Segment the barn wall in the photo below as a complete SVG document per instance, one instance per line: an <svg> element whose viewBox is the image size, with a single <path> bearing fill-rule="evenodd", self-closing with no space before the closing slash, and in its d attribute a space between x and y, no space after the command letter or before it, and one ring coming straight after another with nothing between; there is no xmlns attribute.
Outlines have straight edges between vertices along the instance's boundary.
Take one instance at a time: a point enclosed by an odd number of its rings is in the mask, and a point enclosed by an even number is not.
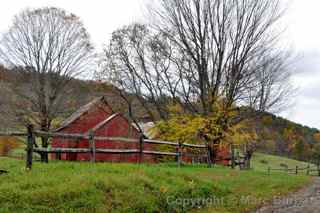
<svg viewBox="0 0 320 213"><path fill-rule="evenodd" d="M138 131L131 126L130 128L129 122L122 116L118 115L104 126L95 132L95 136L108 137L119 137L134 138L139 139L140 135ZM124 162L137 163L139 160L139 154L110 154L96 153L96 161L119 162ZM107 149L139 149L139 143L131 143L119 141L95 141L96 145L96 148ZM90 154L85 154L81 153L77 155L77 160L86 161L90 160ZM79 147L84 148L89 146L87 139L80 142ZM151 162L153 161L151 156L145 156L144 159L145 162ZM145 147L146 150L150 150L151 148L150 144L146 144Z"/></svg>
<svg viewBox="0 0 320 213"><path fill-rule="evenodd" d="M95 107L91 109L87 112L85 113L79 118L67 127L60 132L65 133L85 133L89 130L93 128L98 124L100 123L113 114L111 109L109 107L105 107L99 106L101 107Z"/></svg>
<svg viewBox="0 0 320 213"><path fill-rule="evenodd" d="M219 147L219 148L217 152L217 159L218 159L217 163L221 165L228 166L230 164L230 160L228 160L226 159L230 157L230 149L226 146L223 146Z"/></svg>

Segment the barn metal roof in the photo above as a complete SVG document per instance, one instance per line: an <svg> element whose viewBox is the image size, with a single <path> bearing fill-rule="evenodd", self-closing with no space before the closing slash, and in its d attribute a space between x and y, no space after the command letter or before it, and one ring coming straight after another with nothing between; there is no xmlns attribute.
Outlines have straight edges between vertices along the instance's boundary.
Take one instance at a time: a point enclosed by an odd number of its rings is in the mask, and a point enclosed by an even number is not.
<svg viewBox="0 0 320 213"><path fill-rule="evenodd" d="M101 128L106 124L112 120L119 115L121 114L118 113L116 113L110 116L106 119L100 123L95 126L92 130L94 132L95 132Z"/></svg>
<svg viewBox="0 0 320 213"><path fill-rule="evenodd" d="M126 117L125 117L120 113L116 113L114 114L113 114L103 121L98 124L92 129L90 129L94 132L95 132L101 128L114 119L119 116L120 116L125 119L128 123L130 126L130 124ZM132 127L136 129L136 131L140 132L140 130L135 126L137 125L131 124Z"/></svg>

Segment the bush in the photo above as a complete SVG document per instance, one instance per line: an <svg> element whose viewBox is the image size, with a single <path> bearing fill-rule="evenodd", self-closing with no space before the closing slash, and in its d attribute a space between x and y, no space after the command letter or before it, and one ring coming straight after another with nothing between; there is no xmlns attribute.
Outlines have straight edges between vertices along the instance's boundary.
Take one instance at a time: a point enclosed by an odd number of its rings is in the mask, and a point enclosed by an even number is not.
<svg viewBox="0 0 320 213"><path fill-rule="evenodd" d="M259 161L261 162L260 163L264 164L268 164L268 161L264 159L263 159Z"/></svg>
<svg viewBox="0 0 320 213"><path fill-rule="evenodd" d="M14 137L0 137L0 156L8 156L8 155L12 150L20 147L22 143L21 143L19 139Z"/></svg>
<svg viewBox="0 0 320 213"><path fill-rule="evenodd" d="M288 168L288 165L283 163L280 163L280 167L287 168Z"/></svg>

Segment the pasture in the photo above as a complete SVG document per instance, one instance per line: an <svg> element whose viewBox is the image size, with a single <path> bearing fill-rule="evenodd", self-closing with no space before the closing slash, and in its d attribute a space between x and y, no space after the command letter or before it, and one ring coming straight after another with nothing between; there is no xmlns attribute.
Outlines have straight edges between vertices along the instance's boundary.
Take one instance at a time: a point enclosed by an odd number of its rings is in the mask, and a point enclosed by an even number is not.
<svg viewBox="0 0 320 213"><path fill-rule="evenodd" d="M32 171L25 171L25 161L8 158L0 158L0 169L9 170L8 174L0 175L0 212L187 212L191 211L198 212L246 212L259 206L277 196L285 195L302 187L309 183L313 179L303 175L290 175L279 173L268 175L264 169L258 167L250 171L240 171L218 166L211 168L204 166L185 166L178 168L176 164L144 165L99 163L94 164L90 163L52 161L48 164L35 163ZM278 158L277 163L290 161L284 158ZM258 162L264 156L259 153ZM254 161L252 165L260 165ZM265 154L265 158L271 158Z"/></svg>

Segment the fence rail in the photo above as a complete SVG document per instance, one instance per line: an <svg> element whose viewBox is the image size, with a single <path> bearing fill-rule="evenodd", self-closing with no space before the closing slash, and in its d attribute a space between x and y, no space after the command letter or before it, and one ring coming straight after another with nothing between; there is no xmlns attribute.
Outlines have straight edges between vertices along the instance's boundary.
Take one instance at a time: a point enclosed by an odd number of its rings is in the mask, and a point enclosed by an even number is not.
<svg viewBox="0 0 320 213"><path fill-rule="evenodd" d="M166 145L172 146L176 146L180 145L178 143L165 141L155 140L145 139L144 142L147 143L151 144Z"/></svg>
<svg viewBox="0 0 320 213"><path fill-rule="evenodd" d="M35 136L42 137L54 138L52 137L67 139L89 139L89 134L76 134L60 133L47 132L41 131L34 131Z"/></svg>
<svg viewBox="0 0 320 213"><path fill-rule="evenodd" d="M61 133L47 132L36 130L34 130L32 125L27 126L27 132L9 132L1 133L0 131L0 136L19 137L27 137L27 146L26 150L27 154L26 161L26 166L29 170L32 168L33 154L34 152L39 153L54 153L58 154L67 153L86 153L90 154L90 159L93 164L96 160L96 153L117 154L139 154L139 163L143 162L144 155L165 156L172 156L176 157L176 160L179 167L182 163L182 157L185 156L191 155L202 158L206 157L207 159L208 166L211 167L210 148L208 145L198 145L185 143L166 141L145 139L142 135L139 139L135 138L115 137L109 137L95 136L91 130L86 134L79 134ZM89 144L88 148L43 148L35 146L36 142L36 137L55 138L69 139L78 140L88 140ZM138 149L102 149L96 147L96 141L113 141L130 143L134 143L138 145ZM155 150L146 150L144 147L145 144L161 145L172 146L176 148L176 152L166 152ZM196 149L201 149L206 150L206 154L192 154L183 152L183 148Z"/></svg>
<svg viewBox="0 0 320 213"><path fill-rule="evenodd" d="M87 148L33 148L34 152L51 153L91 153L92 151L91 149ZM130 154L139 153L139 150L137 149L97 149L96 148L95 153L100 153L119 154Z"/></svg>
<svg viewBox="0 0 320 213"><path fill-rule="evenodd" d="M268 167L268 174L270 175L272 171L286 172L286 173L290 174L294 174L298 175L299 173L302 174L318 176L320 176L320 168L319 164L316 168L313 168L309 165L306 167L299 168L299 166L297 166L294 168L274 168ZM313 174L315 172L318 174Z"/></svg>
<svg viewBox="0 0 320 213"><path fill-rule="evenodd" d="M0 137L21 137L26 136L29 134L25 132L0 132Z"/></svg>

